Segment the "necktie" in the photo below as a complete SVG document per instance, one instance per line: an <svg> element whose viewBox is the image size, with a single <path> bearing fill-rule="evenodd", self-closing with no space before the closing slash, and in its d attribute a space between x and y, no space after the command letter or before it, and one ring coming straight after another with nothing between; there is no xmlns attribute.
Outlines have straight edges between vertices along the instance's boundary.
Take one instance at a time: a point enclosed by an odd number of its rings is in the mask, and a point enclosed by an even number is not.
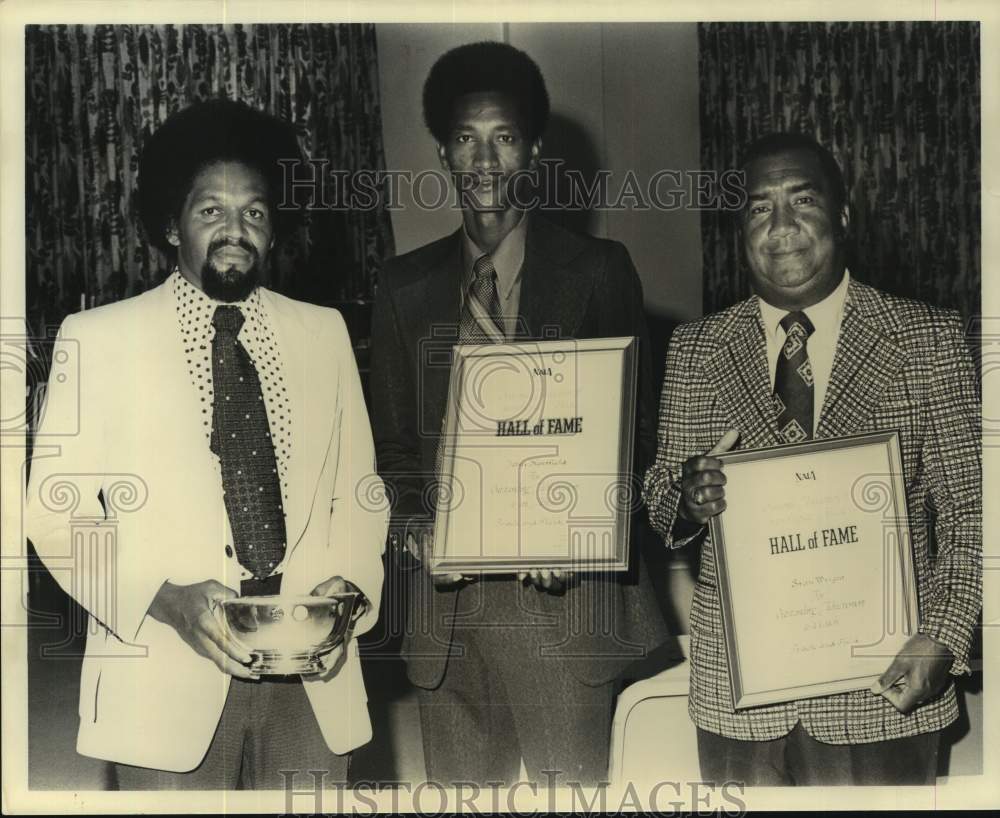
<svg viewBox="0 0 1000 818"><path fill-rule="evenodd" d="M813 375L807 349L807 341L814 328L808 317L801 311L787 313L780 323L786 334L786 340L779 354L776 368L773 400L780 434L786 443L795 443L812 438L814 405Z"/></svg>
<svg viewBox="0 0 1000 818"><path fill-rule="evenodd" d="M214 398L211 448L220 458L224 497L238 561L253 574L253 581L245 581L241 590L244 595L263 591L278 592L273 583L264 584L264 579L282 559L286 545L286 533L277 464L258 373L246 350L237 338L245 317L237 307L218 306L213 317L212 365Z"/></svg>
<svg viewBox="0 0 1000 818"><path fill-rule="evenodd" d="M502 329L502 316L496 283L497 273L488 254L484 254L477 259L473 266L474 278L467 291L459 322L459 344L505 343L506 338ZM440 476L442 463L445 416L442 420L442 434L436 452L436 473Z"/></svg>
<svg viewBox="0 0 1000 818"><path fill-rule="evenodd" d="M477 259L473 266L474 278L466 294L459 326L459 343L502 343L506 340L502 323L502 315L496 282L497 274L489 255L485 254Z"/></svg>

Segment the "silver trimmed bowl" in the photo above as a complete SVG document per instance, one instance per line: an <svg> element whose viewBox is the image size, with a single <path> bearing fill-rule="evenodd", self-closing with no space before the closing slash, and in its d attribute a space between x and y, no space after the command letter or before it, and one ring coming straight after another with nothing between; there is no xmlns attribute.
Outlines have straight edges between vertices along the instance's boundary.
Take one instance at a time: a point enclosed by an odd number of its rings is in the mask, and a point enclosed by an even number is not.
<svg viewBox="0 0 1000 818"><path fill-rule="evenodd" d="M266 675L314 674L324 670L321 660L342 642L362 609L358 592L345 592L326 596L254 596L226 599L221 602L222 619L228 637L252 655L249 670Z"/></svg>

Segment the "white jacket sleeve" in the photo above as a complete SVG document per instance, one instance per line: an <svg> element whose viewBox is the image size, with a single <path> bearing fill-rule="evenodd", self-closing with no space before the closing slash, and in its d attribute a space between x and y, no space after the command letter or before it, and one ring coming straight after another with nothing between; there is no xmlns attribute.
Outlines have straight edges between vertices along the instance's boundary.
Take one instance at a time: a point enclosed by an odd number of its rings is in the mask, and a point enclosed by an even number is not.
<svg viewBox="0 0 1000 818"><path fill-rule="evenodd" d="M382 558L384 552L389 516L389 506L382 480L377 475L372 431L356 363L346 326L338 312L336 316L335 344L341 367L339 403L339 461L331 506L330 551L334 566L334 572L358 586L368 599L371 607L356 625L355 634L361 634L373 627L377 620L384 572Z"/></svg>
<svg viewBox="0 0 1000 818"><path fill-rule="evenodd" d="M106 474L107 437L112 422L113 376L102 357L102 337L76 315L65 319L54 346L52 365L45 400L35 438L26 502L25 531L39 556L62 589L121 641L133 642L150 605L166 577L157 568L158 560L148 551L120 541L101 501L117 492L116 476Z"/></svg>

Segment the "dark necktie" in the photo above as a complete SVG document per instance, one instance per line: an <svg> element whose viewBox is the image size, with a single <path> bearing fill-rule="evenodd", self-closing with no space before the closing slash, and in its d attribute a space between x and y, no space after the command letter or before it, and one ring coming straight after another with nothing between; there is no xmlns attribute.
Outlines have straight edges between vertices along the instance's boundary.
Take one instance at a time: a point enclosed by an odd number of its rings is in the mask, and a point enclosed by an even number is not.
<svg viewBox="0 0 1000 818"><path fill-rule="evenodd" d="M779 431L785 443L795 443L812 438L814 405L813 375L807 349L807 341L814 328L808 317L801 311L787 313L780 323L786 334L786 340L779 354L776 368L773 400Z"/></svg>
<svg viewBox="0 0 1000 818"><path fill-rule="evenodd" d="M459 343L469 344L490 343L502 343L506 340L503 328L503 320L497 288L497 274L489 254L484 254L477 259L474 265L474 278L466 294L459 325Z"/></svg>
<svg viewBox="0 0 1000 818"><path fill-rule="evenodd" d="M212 365L214 398L211 448L220 458L224 496L238 562L253 574L253 581L244 582L241 591L244 595L265 592L278 592L273 582L265 585L263 581L282 560L286 545L286 534L279 476L265 405L257 370L237 336L245 318L235 306L218 306L213 317Z"/></svg>

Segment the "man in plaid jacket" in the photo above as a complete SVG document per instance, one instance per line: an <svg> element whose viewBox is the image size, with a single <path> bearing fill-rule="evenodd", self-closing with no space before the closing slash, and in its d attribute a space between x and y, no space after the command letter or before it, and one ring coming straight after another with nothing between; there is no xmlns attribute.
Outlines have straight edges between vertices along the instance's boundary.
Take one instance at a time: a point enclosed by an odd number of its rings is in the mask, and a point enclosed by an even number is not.
<svg viewBox="0 0 1000 818"><path fill-rule="evenodd" d="M915 784L934 783L940 730L958 717L953 676L969 673L968 650L981 606L981 407L978 382L957 313L885 294L853 279L845 268L844 247L849 220L845 184L833 156L810 138L776 133L755 142L744 161L748 199L738 221L756 295L732 307L677 329L668 347L660 413L657 457L643 484L652 523L671 548L700 543L702 558L690 618L692 667L689 712L697 727L702 775L715 781L740 780L750 785L825 784ZM738 444L746 449L882 429L899 429L920 611L920 626L872 689L737 710L732 707L714 554L706 523L725 508L725 479L718 455ZM806 341L805 388L786 395L780 358L801 347L796 338Z"/></svg>

